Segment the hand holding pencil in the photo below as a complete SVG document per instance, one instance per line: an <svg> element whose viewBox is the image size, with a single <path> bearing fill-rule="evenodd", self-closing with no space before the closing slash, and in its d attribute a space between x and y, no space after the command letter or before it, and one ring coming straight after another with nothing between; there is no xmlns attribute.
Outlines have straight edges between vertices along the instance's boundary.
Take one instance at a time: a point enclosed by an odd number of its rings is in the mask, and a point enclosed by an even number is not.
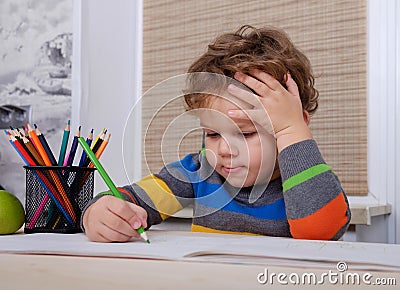
<svg viewBox="0 0 400 290"><path fill-rule="evenodd" d="M84 139L81 137L77 140L90 159L109 188L112 195L119 199L104 197L102 198L101 202L99 201L91 205L86 211L83 218L83 225L90 223L90 231L86 231L87 236L94 241L101 241L105 242L114 241L126 241L130 239L130 237L140 235L148 244L150 242L143 228L147 226L147 212L142 208L134 204L125 201L123 197L97 158ZM92 210L95 213L90 216L97 216L92 221L88 219L89 214ZM117 223L118 225L118 229L112 227Z"/></svg>

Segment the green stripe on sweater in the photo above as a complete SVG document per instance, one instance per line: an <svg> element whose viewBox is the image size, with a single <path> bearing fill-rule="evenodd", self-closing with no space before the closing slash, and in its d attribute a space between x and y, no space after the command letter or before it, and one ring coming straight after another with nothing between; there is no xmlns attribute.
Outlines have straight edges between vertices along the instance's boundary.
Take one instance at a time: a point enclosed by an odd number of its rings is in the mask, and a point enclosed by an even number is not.
<svg viewBox="0 0 400 290"><path fill-rule="evenodd" d="M293 176L286 180L283 184L283 190L284 192L316 176L324 172L332 170L330 169L332 168L325 164L318 164L299 173Z"/></svg>

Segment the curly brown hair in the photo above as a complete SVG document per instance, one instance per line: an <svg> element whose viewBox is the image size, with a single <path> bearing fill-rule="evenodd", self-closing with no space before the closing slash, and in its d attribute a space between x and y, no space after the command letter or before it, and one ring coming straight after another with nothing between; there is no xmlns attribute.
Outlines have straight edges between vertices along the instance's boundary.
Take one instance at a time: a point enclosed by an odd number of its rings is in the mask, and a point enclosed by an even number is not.
<svg viewBox="0 0 400 290"><path fill-rule="evenodd" d="M239 71L244 73L248 73L252 70L257 69L268 73L274 77L285 87L286 77L288 71L296 83L298 87L303 108L312 115L318 107L318 99L319 93L314 87L314 78L309 59L299 49L295 47L289 37L283 30L273 27L256 28L248 25L244 25L234 33L226 33L219 36L209 45L207 51L196 60L188 69L188 73L203 72L221 74L233 79L234 74ZM199 108L206 105L205 102L208 97L203 94L186 94L185 101L189 109Z"/></svg>

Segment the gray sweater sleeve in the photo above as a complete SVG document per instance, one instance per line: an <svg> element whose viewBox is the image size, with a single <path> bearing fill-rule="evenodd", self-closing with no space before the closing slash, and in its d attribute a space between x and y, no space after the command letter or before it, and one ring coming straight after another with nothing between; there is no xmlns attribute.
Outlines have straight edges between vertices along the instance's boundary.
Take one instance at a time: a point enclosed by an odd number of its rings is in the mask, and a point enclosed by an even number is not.
<svg viewBox="0 0 400 290"><path fill-rule="evenodd" d="M316 239L338 239L343 235L347 228L349 223L351 214L346 196L340 182L329 166L325 162L314 140L306 140L287 147L279 154L278 159L281 172L283 187L283 191L288 220L292 236L297 238Z"/></svg>

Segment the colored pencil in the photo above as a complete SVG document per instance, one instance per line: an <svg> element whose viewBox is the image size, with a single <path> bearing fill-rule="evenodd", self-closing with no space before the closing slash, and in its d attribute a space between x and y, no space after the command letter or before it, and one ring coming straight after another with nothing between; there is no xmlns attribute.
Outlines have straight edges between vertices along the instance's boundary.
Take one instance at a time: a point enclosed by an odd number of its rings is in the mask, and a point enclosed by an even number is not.
<svg viewBox="0 0 400 290"><path fill-rule="evenodd" d="M90 147L92 143L93 139L93 130L94 132L93 128L90 132L88 138L87 136L86 142L88 145ZM81 167L83 166L86 159L86 155L85 151L82 151L82 154L80 159L79 166Z"/></svg>
<svg viewBox="0 0 400 290"><path fill-rule="evenodd" d="M9 141L9 142L13 147L19 155L26 165L28 165L29 164L27 160L23 154L19 151L13 142L11 138L11 133L6 130L4 130L5 133Z"/></svg>
<svg viewBox="0 0 400 290"><path fill-rule="evenodd" d="M87 144L84 138L81 137L77 139L79 143L90 159L109 188L113 195L120 199L124 200L123 196L121 194L118 190L113 182L93 152ZM141 227L137 229L137 231L144 240L148 243L150 243L150 242L142 226Z"/></svg>
<svg viewBox="0 0 400 290"><path fill-rule="evenodd" d="M37 161L28 154L26 148L17 140L15 136L11 135L10 134L10 138L16 149L23 155L25 160L27 161L29 166L35 166L37 165Z"/></svg>
<svg viewBox="0 0 400 290"><path fill-rule="evenodd" d="M105 135L107 131L105 128L104 128L100 134L97 137L91 149L94 153L97 152L97 151L103 142ZM89 157L87 156L83 166L86 167L89 165L90 161Z"/></svg>
<svg viewBox="0 0 400 290"><path fill-rule="evenodd" d="M21 139L21 142L22 140L24 146L27 150L32 155L34 160L35 160L37 165L41 165L41 166L45 165L44 161L40 154L37 151L35 147L32 143L27 137L23 136Z"/></svg>
<svg viewBox="0 0 400 290"><path fill-rule="evenodd" d="M109 142L109 140L111 136L111 134L109 133L105 140L102 143L102 144L95 154L96 158L99 159L103 153L106 147ZM90 172L85 172L82 179L81 178L80 187L78 188L82 188L83 185L86 181L89 176ZM90 168L93 168L94 166L93 162L90 162L88 166L86 167Z"/></svg>
<svg viewBox="0 0 400 290"><path fill-rule="evenodd" d="M106 128L103 128L99 134L100 135L97 135L95 140L94 141L91 147L90 147L92 150L93 151L94 146L95 146L99 139L104 133L105 131L106 133Z"/></svg>
<svg viewBox="0 0 400 290"><path fill-rule="evenodd" d="M108 130L104 130L97 140L97 141L91 149L94 153L96 153L98 149L99 149L105 138L107 131Z"/></svg>
<svg viewBox="0 0 400 290"><path fill-rule="evenodd" d="M37 171L33 171L34 174L39 182L46 191L48 193L42 201L35 213L32 219L27 228L32 228L36 222L40 215L40 214L48 200L50 196L60 210L66 218L68 222L69 222L74 226L74 222L61 204L59 200L60 198L56 190L49 181L46 176L42 173ZM26 151L25 149L11 133L9 136L14 148L17 152L22 158L27 166L34 166L38 165L35 162Z"/></svg>
<svg viewBox="0 0 400 290"><path fill-rule="evenodd" d="M64 130L61 147L60 150L58 162L58 166L62 166L64 161L65 156L68 142L70 131L70 120L68 120L68 122Z"/></svg>
<svg viewBox="0 0 400 290"><path fill-rule="evenodd" d="M63 203L66 207L67 210L74 221L75 221L75 213L71 201L68 196L66 192L68 185L62 177L60 173L52 170L51 169L48 173L53 181L55 185L62 197L64 202ZM44 164L40 162L39 165L53 166L58 163L53 164L44 147L42 143L36 133L36 132L28 122L26 122L28 130L29 135L33 141L38 152L41 157L42 157Z"/></svg>
<svg viewBox="0 0 400 290"><path fill-rule="evenodd" d="M96 152L95 155L97 159L99 159L101 155L102 155L108 144L109 141L110 143L111 133L108 133L107 137L104 139L99 148ZM91 163L93 168L93 163L92 161L89 165L89 168Z"/></svg>
<svg viewBox="0 0 400 290"><path fill-rule="evenodd" d="M73 162L76 152L78 144L78 139L80 136L81 126L79 126L77 134L74 137L73 142L71 146L70 152L69 152L67 161L66 166L72 166Z"/></svg>
<svg viewBox="0 0 400 290"><path fill-rule="evenodd" d="M17 141L25 150L26 152L34 162L37 165L42 161L40 156L37 154L36 149L32 144L27 144L31 141L28 138L21 134L19 130L13 129L10 125L11 130L10 131L11 136L13 136Z"/></svg>
<svg viewBox="0 0 400 290"><path fill-rule="evenodd" d="M50 160L52 165L55 166L57 165L57 162L51 149L49 146L47 141L45 137L36 125L35 123L34 125L36 134L38 137Z"/></svg>
<svg viewBox="0 0 400 290"><path fill-rule="evenodd" d="M57 188L59 193L61 194L63 203L65 206L71 217L74 222L76 221L76 216L71 203L66 193L63 185L58 175L52 170L49 171L50 178L54 183L56 188ZM44 161L36 150L36 149L32 144L26 137L22 137L22 139L25 145L28 149L33 155L35 160L37 161L36 164L42 166L44 165L51 166L51 163L49 158L45 159L47 161ZM29 132L30 136L35 139L37 144L39 145L40 141L38 139L36 140L37 137L35 133ZM44 151L44 155L46 155L45 153Z"/></svg>

